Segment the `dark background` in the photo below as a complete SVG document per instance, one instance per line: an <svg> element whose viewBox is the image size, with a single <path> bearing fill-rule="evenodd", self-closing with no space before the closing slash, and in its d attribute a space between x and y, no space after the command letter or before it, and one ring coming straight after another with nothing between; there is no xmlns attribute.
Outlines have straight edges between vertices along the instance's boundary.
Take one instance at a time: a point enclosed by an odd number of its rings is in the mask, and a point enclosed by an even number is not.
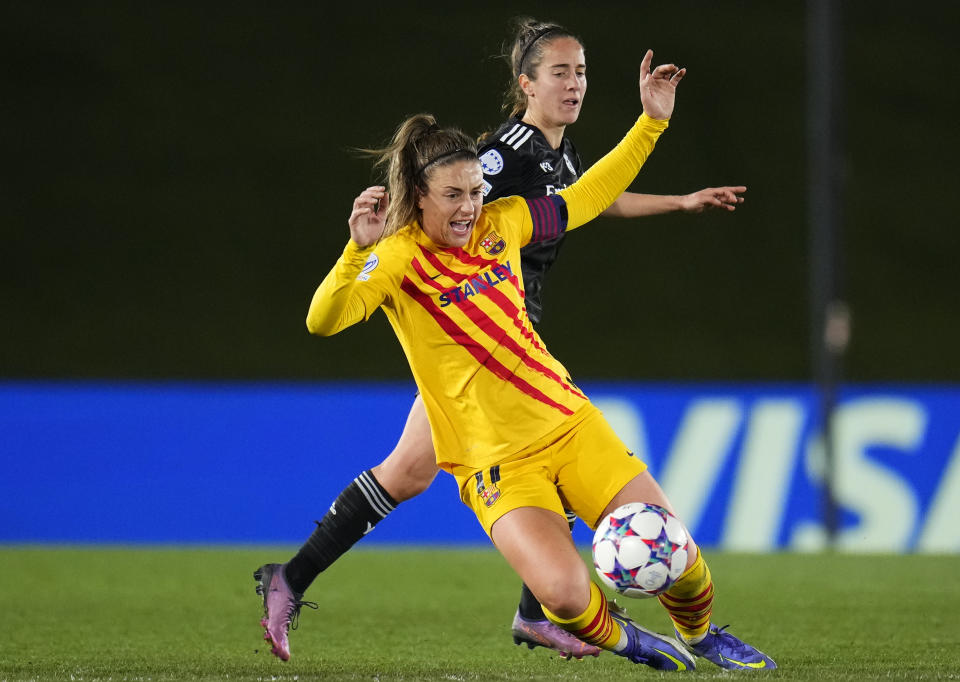
<svg viewBox="0 0 960 682"><path fill-rule="evenodd" d="M404 115L426 110L474 135L497 126L508 73L499 55L511 17L519 13L560 21L581 35L587 48L589 87L581 119L567 131L589 165L614 144L641 111L636 79L644 49L687 67L671 127L632 188L638 192L685 193L713 184L746 184L748 202L734 214L676 215L629 221L600 220L571 236L548 282L543 337L576 376L584 378L802 380L810 375L805 100L805 5L799 2L585 3L581 1L543 4L507 2L404 5L301 3L3 3L0 15L2 175L0 179L0 375L9 378L175 378L314 379L364 377L409 378L408 368L382 314L332 339L311 338L303 323L310 297L348 239L346 220L354 195L376 177L349 148L383 143ZM845 158L844 288L853 313L853 338L845 364L849 380L960 381L957 204L960 12L956 3L846 2L844 8Z"/></svg>

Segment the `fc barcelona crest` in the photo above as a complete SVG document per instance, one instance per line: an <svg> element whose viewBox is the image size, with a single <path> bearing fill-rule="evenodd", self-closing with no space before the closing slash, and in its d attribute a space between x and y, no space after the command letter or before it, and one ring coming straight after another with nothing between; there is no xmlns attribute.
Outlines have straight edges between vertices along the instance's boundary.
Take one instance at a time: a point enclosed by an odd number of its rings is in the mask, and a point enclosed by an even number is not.
<svg viewBox="0 0 960 682"><path fill-rule="evenodd" d="M482 489L479 494L484 503L487 507L491 507L499 500L501 493L499 489L495 484L491 484L491 485Z"/></svg>
<svg viewBox="0 0 960 682"><path fill-rule="evenodd" d="M501 498L501 492L496 484L500 478L499 465L489 469L489 483L485 484L482 470L474 474L476 484L476 491L478 495L487 507L491 507Z"/></svg>
<svg viewBox="0 0 960 682"><path fill-rule="evenodd" d="M505 241L495 232L491 232L480 241L480 245L489 255L493 256L502 252L506 245Z"/></svg>

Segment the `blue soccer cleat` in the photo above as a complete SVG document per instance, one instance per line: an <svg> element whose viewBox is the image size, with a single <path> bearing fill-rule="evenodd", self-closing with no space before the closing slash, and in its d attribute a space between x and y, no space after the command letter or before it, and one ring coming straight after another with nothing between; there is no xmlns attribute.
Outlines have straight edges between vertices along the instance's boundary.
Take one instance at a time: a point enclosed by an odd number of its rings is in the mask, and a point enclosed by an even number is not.
<svg viewBox="0 0 960 682"><path fill-rule="evenodd" d="M643 664L658 670L673 671L694 670L696 666L693 658L678 641L673 638L650 631L636 624L621 607L611 602L608 606L609 614L620 626L627 635L628 643L625 649L614 653L625 657L635 663Z"/></svg>
<svg viewBox="0 0 960 682"><path fill-rule="evenodd" d="M711 624L707 633L703 640L695 644L684 643L686 647L697 656L704 658L723 668L730 670L765 670L776 669L777 665L770 657L726 631L727 626L719 627ZM678 638L682 639L678 632Z"/></svg>

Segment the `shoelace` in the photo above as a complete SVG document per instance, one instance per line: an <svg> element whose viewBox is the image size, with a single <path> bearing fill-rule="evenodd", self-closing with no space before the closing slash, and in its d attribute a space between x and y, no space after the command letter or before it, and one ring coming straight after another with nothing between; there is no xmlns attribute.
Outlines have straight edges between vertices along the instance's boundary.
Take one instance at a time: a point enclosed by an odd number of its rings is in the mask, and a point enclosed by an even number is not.
<svg viewBox="0 0 960 682"><path fill-rule="evenodd" d="M299 623L299 616L301 607L306 606L314 610L318 610L319 607L317 603L309 601L305 601L298 599L292 599L289 604L287 614L287 618L290 630L297 630Z"/></svg>
<svg viewBox="0 0 960 682"><path fill-rule="evenodd" d="M740 654L753 654L752 647L741 641L730 633L723 632L731 625L728 624L721 627L710 627L710 633L725 642L728 647Z"/></svg>

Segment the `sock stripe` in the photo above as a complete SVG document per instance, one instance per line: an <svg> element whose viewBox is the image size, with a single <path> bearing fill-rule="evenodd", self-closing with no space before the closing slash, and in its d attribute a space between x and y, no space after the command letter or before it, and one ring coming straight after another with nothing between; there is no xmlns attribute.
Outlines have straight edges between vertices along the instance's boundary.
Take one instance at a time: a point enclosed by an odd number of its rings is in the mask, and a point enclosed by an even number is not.
<svg viewBox="0 0 960 682"><path fill-rule="evenodd" d="M707 615L697 621L692 621L687 624L689 628L694 629L698 629L707 626L709 623L711 618L711 614L707 614Z"/></svg>
<svg viewBox="0 0 960 682"><path fill-rule="evenodd" d="M673 604L691 603L708 597L712 597L712 594L707 593L712 593L713 587L712 582L699 594L690 598L678 598L671 595L667 592L661 594L660 596L661 600L665 600L669 601Z"/></svg>
<svg viewBox="0 0 960 682"><path fill-rule="evenodd" d="M600 608L596 616L586 627L574 632L575 635L584 641L594 644L598 644L604 641L610 637L613 626L613 621L609 614L608 607L605 596L598 590L600 601Z"/></svg>
<svg viewBox="0 0 960 682"><path fill-rule="evenodd" d="M706 601L701 604L697 604L696 606L670 606L670 613L699 613L709 606L710 602Z"/></svg>
<svg viewBox="0 0 960 682"><path fill-rule="evenodd" d="M388 499L384 490L369 471L363 471L354 481L358 487L370 506L382 519L396 508Z"/></svg>
<svg viewBox="0 0 960 682"><path fill-rule="evenodd" d="M714 598L714 588L709 569L698 550L698 555L694 563L667 592L659 595L660 602L667 610L677 630L684 638L691 640L705 633L709 626Z"/></svg>
<svg viewBox="0 0 960 682"><path fill-rule="evenodd" d="M699 611L711 604L714 596L712 591L704 598L695 602L683 600L683 603L674 603L666 599L661 600L664 606L671 612L690 612Z"/></svg>

